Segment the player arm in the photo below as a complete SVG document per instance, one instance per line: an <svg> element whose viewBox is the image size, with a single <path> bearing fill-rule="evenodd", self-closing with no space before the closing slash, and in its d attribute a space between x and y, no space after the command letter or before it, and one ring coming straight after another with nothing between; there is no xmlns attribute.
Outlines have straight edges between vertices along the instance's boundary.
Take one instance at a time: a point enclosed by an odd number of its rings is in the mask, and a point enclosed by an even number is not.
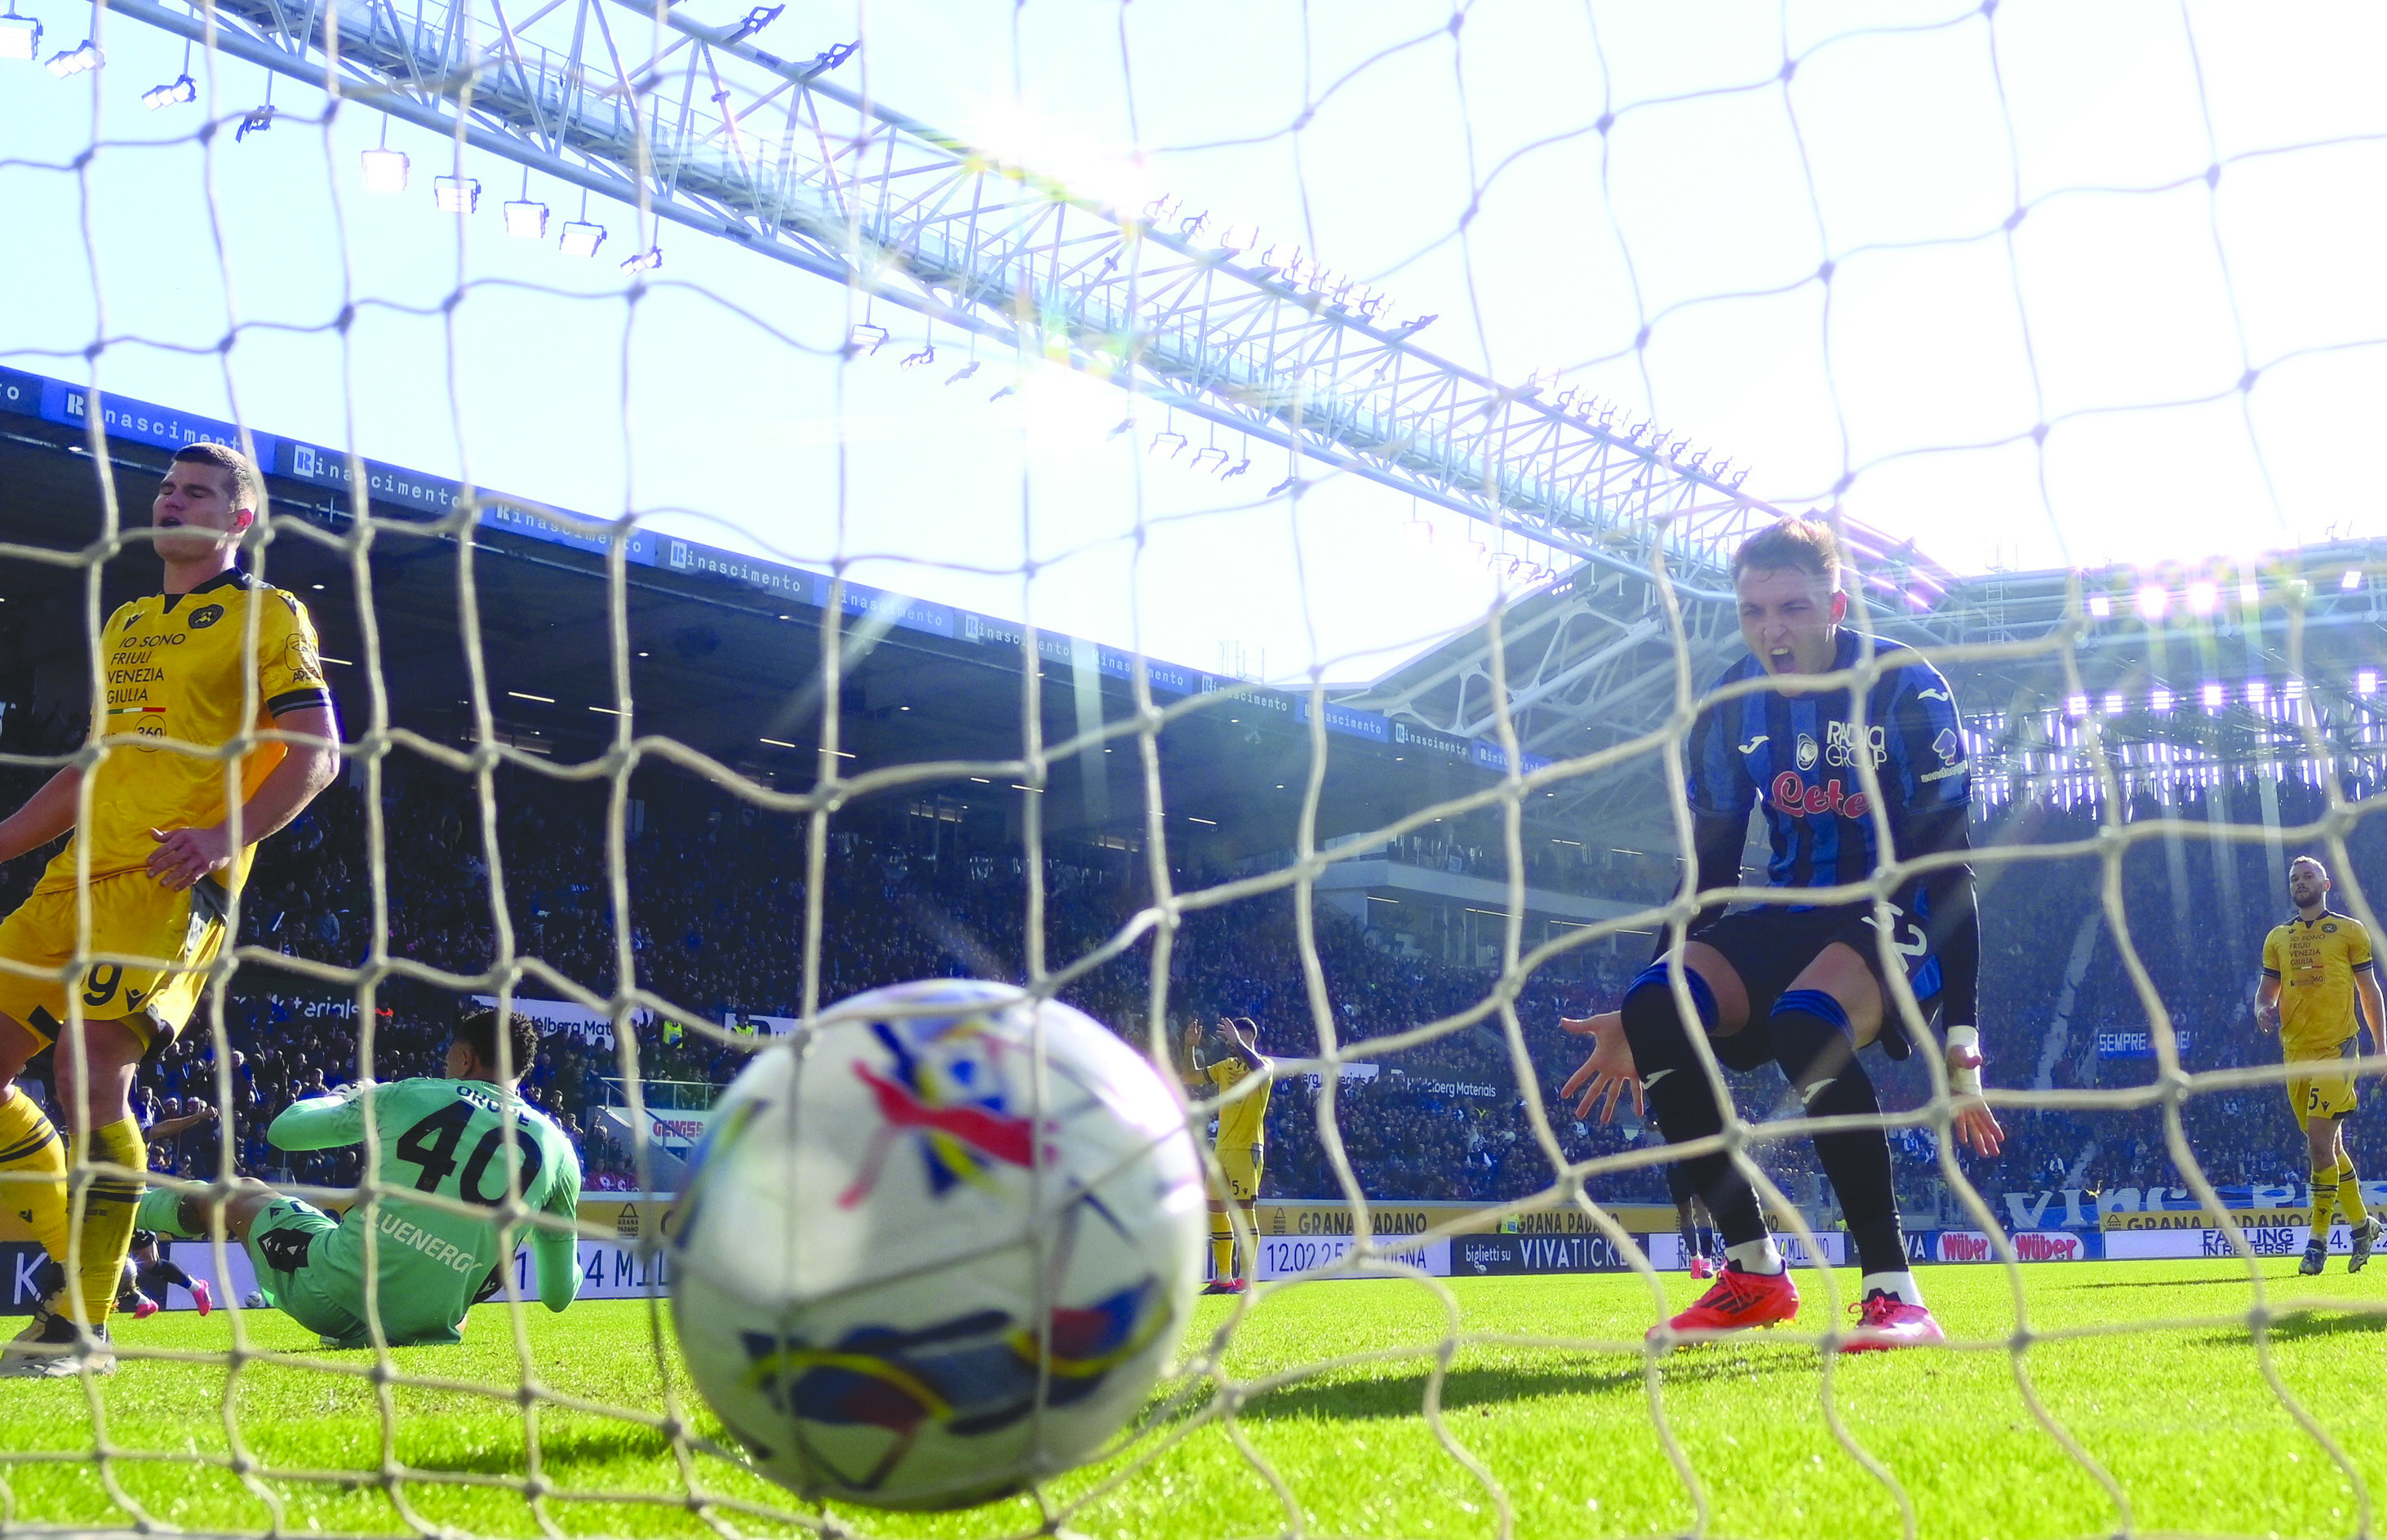
<svg viewBox="0 0 2387 1540"><path fill-rule="evenodd" d="M268 1142L277 1149L297 1152L335 1148L361 1142L365 1134L361 1083L334 1095L305 1100L293 1104L276 1117L267 1130Z"/></svg>
<svg viewBox="0 0 2387 1540"><path fill-rule="evenodd" d="M73 829L82 770L69 764L57 771L17 812L0 822L0 862L6 862L37 849Z"/></svg>
<svg viewBox="0 0 2387 1540"><path fill-rule="evenodd" d="M2268 964L2268 958L2256 989L2254 1004L2254 1011L2258 1029L2266 1033L2276 1034L2280 1029L2280 999L2281 991L2280 975ZM2378 1018L2375 1015L2372 1019L2376 1023Z"/></svg>
<svg viewBox="0 0 2387 1540"><path fill-rule="evenodd" d="M551 1312L562 1312L574 1303L581 1278L577 1232L568 1228L541 1227L533 1231L531 1243L540 1301ZM575 1219L580 1185L576 1163L565 1170L549 1197L545 1212L568 1223Z"/></svg>
<svg viewBox="0 0 2387 1540"><path fill-rule="evenodd" d="M2370 1030L2374 1051L2387 1054L2387 998L2382 998L2382 991L2374 967L2366 963L2357 966L2354 976L2355 992Z"/></svg>
<svg viewBox="0 0 2387 1540"><path fill-rule="evenodd" d="M286 754L243 803L238 823L240 844L252 845L286 827L332 781L338 769L337 726L331 708L317 692L315 703L297 705L274 715L276 728L306 737L288 745ZM158 844L147 864L150 874L170 890L179 891L231 864L234 852L232 818L206 827L151 830Z"/></svg>
<svg viewBox="0 0 2387 1540"><path fill-rule="evenodd" d="M1693 836L1696 890L1701 893L1740 886L1743 877L1742 851L1747 838L1748 812L1727 814L1693 810ZM1690 922L1693 929L1724 913L1729 904L1720 901L1701 904ZM1671 931L1661 927L1656 950L1661 955L1671 944Z"/></svg>

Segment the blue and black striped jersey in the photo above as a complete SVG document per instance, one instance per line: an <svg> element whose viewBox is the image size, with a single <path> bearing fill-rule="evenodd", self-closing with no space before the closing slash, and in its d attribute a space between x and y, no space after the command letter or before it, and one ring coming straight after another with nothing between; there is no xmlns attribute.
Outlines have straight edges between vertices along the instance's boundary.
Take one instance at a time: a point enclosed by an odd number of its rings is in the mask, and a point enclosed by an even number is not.
<svg viewBox="0 0 2387 1540"><path fill-rule="evenodd" d="M1884 799L1893 859L1969 848L1970 773L1963 731L1949 685L1931 663L1896 641L1873 641L1884 670L1866 693L1863 734L1851 725L1852 699L1847 688L1802 693L1765 688L1709 705L1696 719L1687 746L1687 795L1697 829L1699 886L1704 890L1740 884L1740 851L1752 808L1763 811L1770 841L1766 885L1785 890L1863 883L1882 865L1885 852L1857 765L1859 754L1870 755ZM1955 866L1901 884L1892 901L1930 937L1934 961L1915 978L1917 993L1928 997L1942 983L1939 956L1948 956L1946 1020L1972 1024L1978 930L1968 869ZM1859 663L1863 638L1844 626L1838 633L1833 668L1849 669ZM1766 675L1754 654L1743 657L1715 682L1718 690Z"/></svg>
<svg viewBox="0 0 2387 1540"><path fill-rule="evenodd" d="M1881 863L1876 829L1854 762L1857 746L1848 689L1805 695L1763 690L1710 706L1697 720L1688 744L1688 797L1695 814L1746 819L1753 806L1762 807L1772 844L1767 884L1778 887L1829 886L1863 881ZM1867 694L1865 742L1889 805L1888 821L1900 857L1955 847L1947 836L1965 834L1962 813L1969 804L1969 772L1962 730L1948 685L1934 666L1899 643L1876 639L1875 649L1886 669ZM1716 689L1764 675L1763 666L1752 653L1717 679ZM1842 627L1833 667L1850 668L1859 661L1861 637Z"/></svg>

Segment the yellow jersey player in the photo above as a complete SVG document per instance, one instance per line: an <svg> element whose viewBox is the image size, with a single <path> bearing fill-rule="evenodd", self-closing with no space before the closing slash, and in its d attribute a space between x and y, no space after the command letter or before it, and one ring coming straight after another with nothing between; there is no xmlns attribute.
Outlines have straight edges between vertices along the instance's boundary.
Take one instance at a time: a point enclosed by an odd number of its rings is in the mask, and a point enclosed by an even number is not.
<svg viewBox="0 0 2387 1540"><path fill-rule="evenodd" d="M1272 1063L1260 1053L1257 1023L1248 1017L1221 1018L1206 1043L1199 1026L1190 1029L1184 1041L1191 1067L1218 1094L1215 1153L1224 1186L1210 1202L1212 1277L1203 1293L1210 1294L1238 1294L1247 1289L1251 1257L1238 1256L1229 1203L1242 1211L1246 1233L1257 1235L1256 1213L1265 1154L1265 1119L1272 1090ZM1257 1076L1257 1084L1244 1084Z"/></svg>
<svg viewBox="0 0 2387 1540"><path fill-rule="evenodd" d="M2322 862L2307 854L2290 864L2288 889L2298 916L2271 929L2265 941L2254 1008L2260 1029L2281 1035L2284 1060L2305 1069L2287 1082L2293 1110L2307 1137L2312 1176L2311 1235L2299 1269L2306 1276L2323 1271L2327 1240L2334 1211L2342 1210L2352 1232L2351 1271L2364 1268L2383 1231L2381 1220L2367 1214L2355 1171L2344 1144L2343 1123L2357 1105L2353 1067L2338 1067L2355 1050L2359 1029L2354 1004L2358 998L2375 1043L2387 1053L2387 1019L2368 932L2359 921L2326 907L2331 881Z"/></svg>
<svg viewBox="0 0 2387 1540"><path fill-rule="evenodd" d="M286 826L333 777L338 763L336 729L310 623L296 598L253 580L234 564L240 542L266 509L263 479L245 455L215 444L194 444L175 453L151 505L152 543L165 568L159 592L120 606L99 637L102 758L62 769L0 826L0 861L14 860L72 830L25 903L0 924L0 1187L54 1259L44 1301L28 1328L0 1353L0 1377L41 1377L113 1370L106 1333L133 1231L146 1152L129 1101L136 1064L184 1027L225 937L230 899L246 874L255 843ZM14 1081L29 1060L55 1040L55 1082L71 1148ZM65 1178L69 1160L115 1168L89 1182L70 1218ZM225 751L241 735L264 730L301 736Z"/></svg>

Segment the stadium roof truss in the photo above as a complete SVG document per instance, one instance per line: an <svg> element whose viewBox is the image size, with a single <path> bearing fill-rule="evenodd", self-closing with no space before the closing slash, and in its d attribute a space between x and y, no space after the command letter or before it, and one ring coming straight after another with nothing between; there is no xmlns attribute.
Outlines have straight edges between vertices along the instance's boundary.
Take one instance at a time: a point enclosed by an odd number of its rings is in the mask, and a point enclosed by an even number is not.
<svg viewBox="0 0 2387 1540"><path fill-rule="evenodd" d="M676 9L611 0L490 0L486 15L442 0L218 0L196 15L157 0L107 0L116 12L246 60L688 228L716 236L1033 358L1070 365L1168 406L1609 570L1644 571L1661 550L1686 594L1721 600L1729 552L1777 511L1737 490L1742 476L1648 423L1618 424L1615 407L1535 383L1512 388L1421 349L1413 336L1432 316L1393 322L1383 297L1307 262L1263 251L1166 200L1131 214L1072 195L1058 183L826 80L858 43L790 62L751 43L779 8L757 8L735 27L712 27ZM865 325L848 349L875 352L888 335ZM1250 470L1249 455L1212 467L1229 477Z"/></svg>

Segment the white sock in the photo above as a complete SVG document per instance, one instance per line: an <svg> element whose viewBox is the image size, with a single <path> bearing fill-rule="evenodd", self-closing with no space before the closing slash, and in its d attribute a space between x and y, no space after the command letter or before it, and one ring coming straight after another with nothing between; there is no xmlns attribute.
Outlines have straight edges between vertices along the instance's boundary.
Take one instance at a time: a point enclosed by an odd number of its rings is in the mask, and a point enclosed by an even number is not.
<svg viewBox="0 0 2387 1540"><path fill-rule="evenodd" d="M1861 1279L1859 1299L1869 1297L1876 1292L1888 1294L1912 1306L1923 1306L1925 1302L1912 1271L1902 1271L1864 1274Z"/></svg>
<svg viewBox="0 0 2387 1540"><path fill-rule="evenodd" d="M1724 1251L1728 1260L1739 1264L1745 1272L1761 1274L1780 1274L1786 1269L1785 1261L1770 1233L1762 1240L1727 1246Z"/></svg>

